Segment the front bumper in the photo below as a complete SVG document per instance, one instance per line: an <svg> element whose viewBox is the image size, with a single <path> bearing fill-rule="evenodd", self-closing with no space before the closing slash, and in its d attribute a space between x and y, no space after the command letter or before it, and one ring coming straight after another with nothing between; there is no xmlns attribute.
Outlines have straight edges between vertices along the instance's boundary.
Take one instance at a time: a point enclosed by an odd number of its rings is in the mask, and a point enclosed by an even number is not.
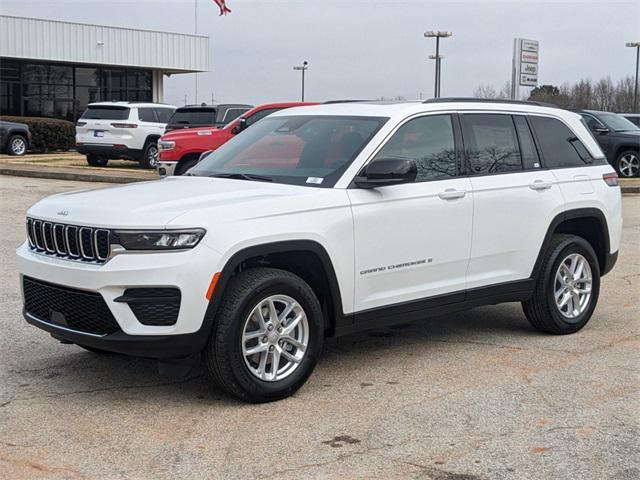
<svg viewBox="0 0 640 480"><path fill-rule="evenodd" d="M160 177L172 176L175 175L175 170L178 162L167 162L159 161L157 165L157 170Z"/></svg>
<svg viewBox="0 0 640 480"><path fill-rule="evenodd" d="M200 244L192 250L177 252L147 253L125 253L116 255L104 264L93 264L47 256L31 251L25 242L17 251L18 270L21 275L64 287L100 294L116 321L121 331L101 336L67 328L48 319L37 318L24 312L28 322L51 333L56 337L76 343L115 352L154 357L175 357L190 353L193 348L202 347L206 339L201 331L208 303L206 295L213 274L217 271L219 258L217 253L204 244ZM180 289L181 301L176 323L168 326L145 325L140 322L128 304L116 301L127 288L171 287Z"/></svg>

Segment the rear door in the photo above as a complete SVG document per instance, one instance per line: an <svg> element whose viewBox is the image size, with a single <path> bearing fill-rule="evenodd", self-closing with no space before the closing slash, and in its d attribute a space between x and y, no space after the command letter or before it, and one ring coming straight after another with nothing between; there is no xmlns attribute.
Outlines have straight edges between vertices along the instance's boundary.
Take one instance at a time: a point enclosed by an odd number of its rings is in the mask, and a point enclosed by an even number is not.
<svg viewBox="0 0 640 480"><path fill-rule="evenodd" d="M76 139L77 143L90 144L111 145L121 143L123 133L121 128L118 127L119 124L126 124L129 118L130 110L129 106L113 105L89 105L76 124Z"/></svg>
<svg viewBox="0 0 640 480"><path fill-rule="evenodd" d="M465 142L466 171L470 179L474 200L472 248L467 275L467 287L472 295L475 288L527 279L531 273L548 226L563 204L563 197L559 186L552 172L543 168L526 117L507 113L464 113L461 117Z"/></svg>
<svg viewBox="0 0 640 480"><path fill-rule="evenodd" d="M354 308L356 312L392 306L416 310L421 307L421 301L435 296L457 292L464 299L465 277L470 250L473 204L470 180L458 175L460 137L455 114L433 114L410 119L398 128L374 158L401 157L416 160L419 175L414 183L367 189L353 188L348 190L353 210L355 241L355 301Z"/></svg>

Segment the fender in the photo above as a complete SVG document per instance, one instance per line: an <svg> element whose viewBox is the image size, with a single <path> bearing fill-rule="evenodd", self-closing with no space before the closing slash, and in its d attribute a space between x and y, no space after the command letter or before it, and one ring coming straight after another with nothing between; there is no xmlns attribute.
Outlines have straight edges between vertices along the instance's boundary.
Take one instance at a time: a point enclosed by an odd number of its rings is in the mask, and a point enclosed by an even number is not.
<svg viewBox="0 0 640 480"><path fill-rule="evenodd" d="M536 279L542 266L543 258L544 254L547 250L554 232L561 223L567 220L583 218L592 218L598 221L604 233L604 259L598 255L601 269L601 277L610 271L613 267L617 258L617 252L613 254L610 253L610 242L608 225L604 213L600 210L596 208L582 208L564 211L558 214L551 222L545 236L532 272L529 278Z"/></svg>
<svg viewBox="0 0 640 480"><path fill-rule="evenodd" d="M262 244L245 248L234 254L227 262L223 268L213 294L207 307L201 328L199 332L206 341L209 337L218 308L222 300L227 284L237 267L248 259L277 253L294 252L310 252L316 255L320 260L327 275L327 281L332 299L332 306L335 317L333 330L341 329L347 324L352 324L353 315L345 315L343 308L339 286L332 262L324 247L316 241L308 240L289 240Z"/></svg>

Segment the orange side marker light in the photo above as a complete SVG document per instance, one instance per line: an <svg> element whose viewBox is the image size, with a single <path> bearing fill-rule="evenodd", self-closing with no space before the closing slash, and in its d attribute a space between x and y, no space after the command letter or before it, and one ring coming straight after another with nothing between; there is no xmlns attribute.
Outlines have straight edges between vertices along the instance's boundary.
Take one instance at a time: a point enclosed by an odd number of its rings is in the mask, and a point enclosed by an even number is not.
<svg viewBox="0 0 640 480"><path fill-rule="evenodd" d="M211 298L213 295L215 288L220 276L220 272L216 272L213 276L210 284L206 294L206 298L207 300L211 300Z"/></svg>

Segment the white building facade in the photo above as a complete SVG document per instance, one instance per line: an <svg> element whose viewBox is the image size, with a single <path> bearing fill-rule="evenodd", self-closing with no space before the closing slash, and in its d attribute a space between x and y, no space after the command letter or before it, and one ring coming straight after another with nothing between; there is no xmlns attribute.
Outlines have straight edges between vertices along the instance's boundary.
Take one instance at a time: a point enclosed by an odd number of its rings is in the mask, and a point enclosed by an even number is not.
<svg viewBox="0 0 640 480"><path fill-rule="evenodd" d="M174 33L57 21L2 15L0 19L0 115L35 116L75 120L80 116L87 104L96 101L163 101L163 82L165 75L203 72L209 70L209 37L202 35Z"/></svg>

